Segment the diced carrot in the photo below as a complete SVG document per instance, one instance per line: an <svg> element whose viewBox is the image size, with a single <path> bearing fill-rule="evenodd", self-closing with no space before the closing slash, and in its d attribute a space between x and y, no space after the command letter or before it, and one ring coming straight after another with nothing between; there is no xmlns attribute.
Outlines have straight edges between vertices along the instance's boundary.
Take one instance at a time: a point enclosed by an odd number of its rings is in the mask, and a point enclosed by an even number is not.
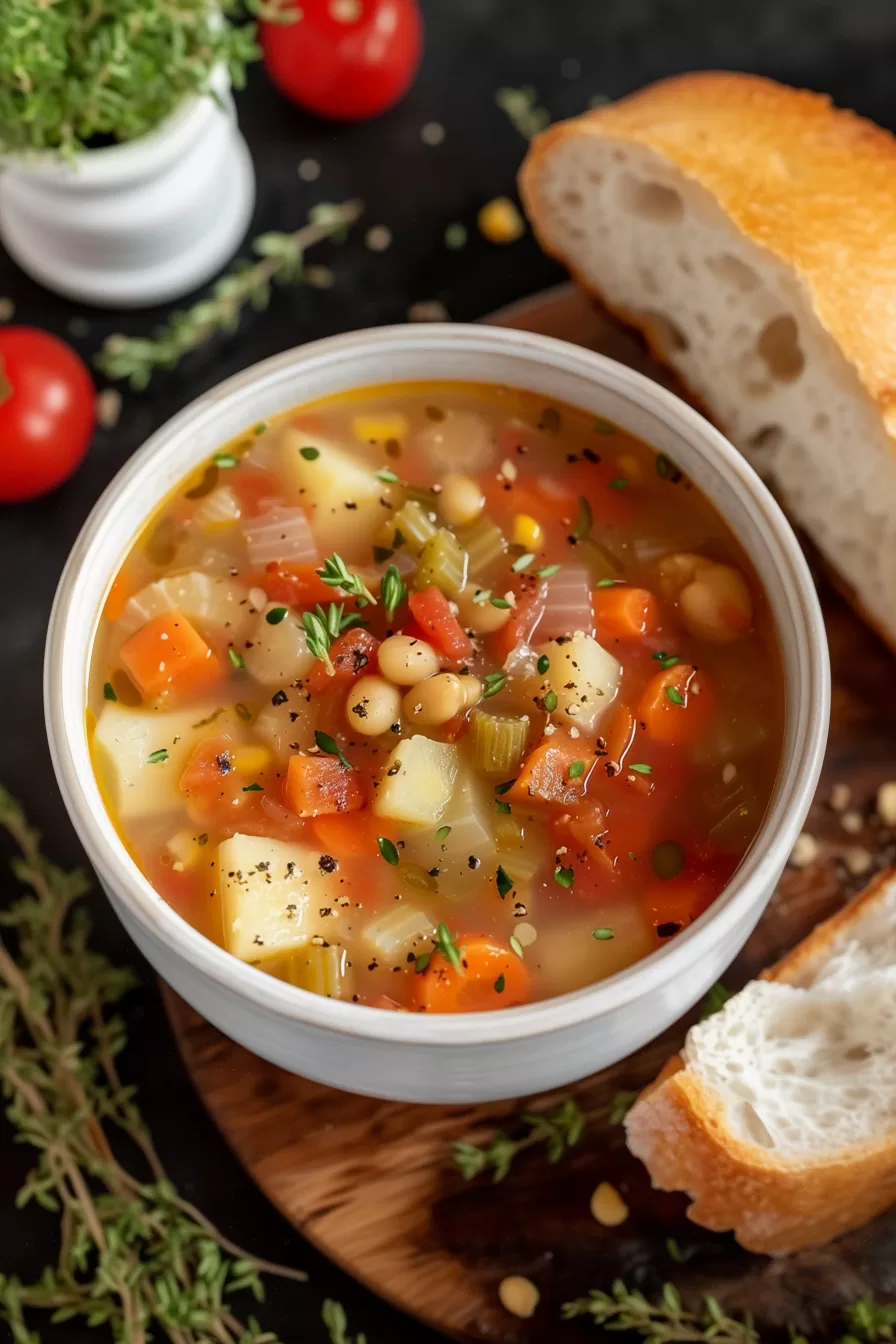
<svg viewBox="0 0 896 1344"><path fill-rule="evenodd" d="M414 1000L418 1009L436 1013L452 1013L482 1011L515 1006L525 1002L531 993L529 973L522 960L503 944L487 936L479 935L454 940L461 958L461 969L456 969L441 952L434 953L425 971L414 978L413 990Z"/></svg>
<svg viewBox="0 0 896 1344"><path fill-rule="evenodd" d="M570 778L569 769L573 762L582 759L587 748L559 734L542 740L527 757L517 779L507 795L509 801L530 802L534 801L555 802L568 806L575 804L584 796L587 773L575 778Z"/></svg>
<svg viewBox="0 0 896 1344"><path fill-rule="evenodd" d="M367 800L360 776L357 771L347 768L335 757L297 754L290 756L284 794L288 806L300 817L318 817L322 815L357 811L365 806Z"/></svg>
<svg viewBox="0 0 896 1344"><path fill-rule="evenodd" d="M102 615L105 620L116 621L122 616L126 603L136 590L136 583L133 575L128 571L127 567L123 567L115 577L107 595L103 608Z"/></svg>
<svg viewBox="0 0 896 1344"><path fill-rule="evenodd" d="M606 833L608 825L606 809L599 803L584 797L573 810L561 814L553 820L552 831L558 845L565 845L569 848L574 847L588 853L599 848L595 842Z"/></svg>
<svg viewBox="0 0 896 1344"><path fill-rule="evenodd" d="M460 663L472 656L472 644L451 610L448 600L438 588L434 585L422 591L410 594L408 601L412 616L422 628L429 643L442 655L453 662Z"/></svg>
<svg viewBox="0 0 896 1344"><path fill-rule="evenodd" d="M681 744L695 741L706 731L712 719L714 710L712 692L705 673L688 664L677 664L658 673L649 681L643 692L638 706L637 717L644 725L646 733L656 741L673 744Z"/></svg>
<svg viewBox="0 0 896 1344"><path fill-rule="evenodd" d="M600 725L600 734L606 744L607 760L615 764L622 764L635 738L637 727L633 711L624 703L618 702L613 705Z"/></svg>
<svg viewBox="0 0 896 1344"><path fill-rule="evenodd" d="M314 817L312 828L316 840L323 850L340 859L375 859L378 855L377 837L389 833L385 828L389 825L376 816L367 808L357 811L337 813L333 812L320 814Z"/></svg>
<svg viewBox="0 0 896 1344"><path fill-rule="evenodd" d="M658 601L648 589L616 586L595 589L592 596L592 610L598 639L636 640L656 633L659 627L660 615Z"/></svg>
<svg viewBox="0 0 896 1344"><path fill-rule="evenodd" d="M172 609L153 619L131 636L121 647L120 658L127 672L145 699L152 699L166 692L187 696L209 688L222 677L222 667L217 657L182 613Z"/></svg>
<svg viewBox="0 0 896 1344"><path fill-rule="evenodd" d="M345 691L357 679L375 669L376 652L380 642L364 628L352 628L334 640L330 649L330 657L334 674L329 674L325 665L317 661L304 681L307 688L315 694L338 688Z"/></svg>
<svg viewBox="0 0 896 1344"><path fill-rule="evenodd" d="M317 604L327 604L337 596L334 590L321 580L314 565L282 562L270 562L258 578L258 583L265 591L270 601L280 602L301 610L313 607ZM344 602L344 595L339 594L339 600ZM353 605L349 600L348 607Z"/></svg>

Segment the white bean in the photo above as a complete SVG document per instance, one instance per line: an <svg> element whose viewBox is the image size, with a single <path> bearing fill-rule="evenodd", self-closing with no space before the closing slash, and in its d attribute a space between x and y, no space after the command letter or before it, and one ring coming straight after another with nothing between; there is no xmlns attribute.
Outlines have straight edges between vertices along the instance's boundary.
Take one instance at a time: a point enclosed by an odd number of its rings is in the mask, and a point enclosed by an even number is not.
<svg viewBox="0 0 896 1344"><path fill-rule="evenodd" d="M452 673L442 673L422 682L406 693L402 705L405 718L413 726L437 726L446 722L460 713L466 704L466 698L463 679Z"/></svg>
<svg viewBox="0 0 896 1344"><path fill-rule="evenodd" d="M465 694L465 708L469 709L478 703L481 698L483 689L482 683L477 677L470 675L466 675L460 678Z"/></svg>
<svg viewBox="0 0 896 1344"><path fill-rule="evenodd" d="M477 594L481 594L483 590L477 584L468 584L457 597L458 619L463 627L479 634L487 634L498 630L506 624L511 614L511 607L495 607L487 596L478 601L474 600Z"/></svg>
<svg viewBox="0 0 896 1344"><path fill-rule="evenodd" d="M345 713L346 720L353 730L367 736L378 736L389 731L392 725L400 721L401 713L401 696L398 688L380 676L361 677L351 689L346 700Z"/></svg>
<svg viewBox="0 0 896 1344"><path fill-rule="evenodd" d="M459 473L448 473L440 480L441 489L438 499L439 512L450 526L459 526L471 523L482 513L485 502L484 495L479 485L472 477Z"/></svg>
<svg viewBox="0 0 896 1344"><path fill-rule="evenodd" d="M403 635L393 635L384 640L378 651L379 672L389 681L401 686L412 686L438 672L439 660L432 646L422 640Z"/></svg>
<svg viewBox="0 0 896 1344"><path fill-rule="evenodd" d="M681 590L679 597L679 609L683 622L693 635L712 643L726 643L735 641L748 631L752 623L752 600L748 586L741 572L725 564L712 564L699 569L694 579Z"/></svg>

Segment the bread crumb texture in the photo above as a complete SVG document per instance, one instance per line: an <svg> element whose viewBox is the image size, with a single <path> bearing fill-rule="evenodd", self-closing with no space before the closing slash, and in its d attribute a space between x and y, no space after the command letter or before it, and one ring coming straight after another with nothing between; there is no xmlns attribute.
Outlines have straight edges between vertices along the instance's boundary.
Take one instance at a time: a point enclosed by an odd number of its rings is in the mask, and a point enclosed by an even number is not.
<svg viewBox="0 0 896 1344"><path fill-rule="evenodd" d="M867 1221L896 1201L896 869L878 876L857 899L821 926L770 971L729 1000L722 1010L690 1029L681 1058L674 1058L625 1119L629 1149L646 1163L656 1187L688 1191L693 1200L688 1216L715 1231L732 1230L746 1249L771 1253L791 1251L822 1243Z"/></svg>
<svg viewBox="0 0 896 1344"><path fill-rule="evenodd" d="M745 74L701 73L674 78L544 131L533 143L521 172L520 190L541 245L569 267L583 287L643 330L658 355L671 365L758 470L774 481L779 495L853 591L866 616L896 645L896 528L896 142L889 133L818 95Z"/></svg>

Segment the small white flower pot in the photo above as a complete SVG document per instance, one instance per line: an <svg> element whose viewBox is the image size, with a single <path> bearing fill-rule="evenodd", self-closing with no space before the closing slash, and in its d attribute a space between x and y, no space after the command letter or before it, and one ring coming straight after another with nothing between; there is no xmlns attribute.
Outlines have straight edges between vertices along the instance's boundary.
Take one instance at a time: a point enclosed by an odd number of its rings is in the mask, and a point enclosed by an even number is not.
<svg viewBox="0 0 896 1344"><path fill-rule="evenodd" d="M72 299L104 307L124 308L171 302L204 283L224 267L237 248L247 228L254 204L254 174L248 149L238 129L225 71L215 78L215 94L188 100L154 131L135 141L84 152L71 163L45 157L9 159L0 175L0 238L11 256L27 273L50 289Z"/></svg>

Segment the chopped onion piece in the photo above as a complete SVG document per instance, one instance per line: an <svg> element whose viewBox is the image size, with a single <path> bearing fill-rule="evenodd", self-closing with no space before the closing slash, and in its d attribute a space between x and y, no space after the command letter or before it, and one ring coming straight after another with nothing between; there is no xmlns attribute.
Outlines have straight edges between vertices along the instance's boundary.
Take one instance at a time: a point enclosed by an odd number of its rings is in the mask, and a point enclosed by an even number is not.
<svg viewBox="0 0 896 1344"><path fill-rule="evenodd" d="M244 522L243 529L250 561L255 566L262 566L270 562L286 562L315 563L319 557L307 517L301 509L274 506L265 513Z"/></svg>
<svg viewBox="0 0 896 1344"><path fill-rule="evenodd" d="M213 531L231 526L240 520L241 508L238 498L229 487L225 486L214 490L200 500L193 515L193 524L204 531Z"/></svg>
<svg viewBox="0 0 896 1344"><path fill-rule="evenodd" d="M593 626L591 586L587 568L583 565L564 565L548 582L544 612L538 624L537 631L539 640L555 639L579 631L590 633Z"/></svg>

